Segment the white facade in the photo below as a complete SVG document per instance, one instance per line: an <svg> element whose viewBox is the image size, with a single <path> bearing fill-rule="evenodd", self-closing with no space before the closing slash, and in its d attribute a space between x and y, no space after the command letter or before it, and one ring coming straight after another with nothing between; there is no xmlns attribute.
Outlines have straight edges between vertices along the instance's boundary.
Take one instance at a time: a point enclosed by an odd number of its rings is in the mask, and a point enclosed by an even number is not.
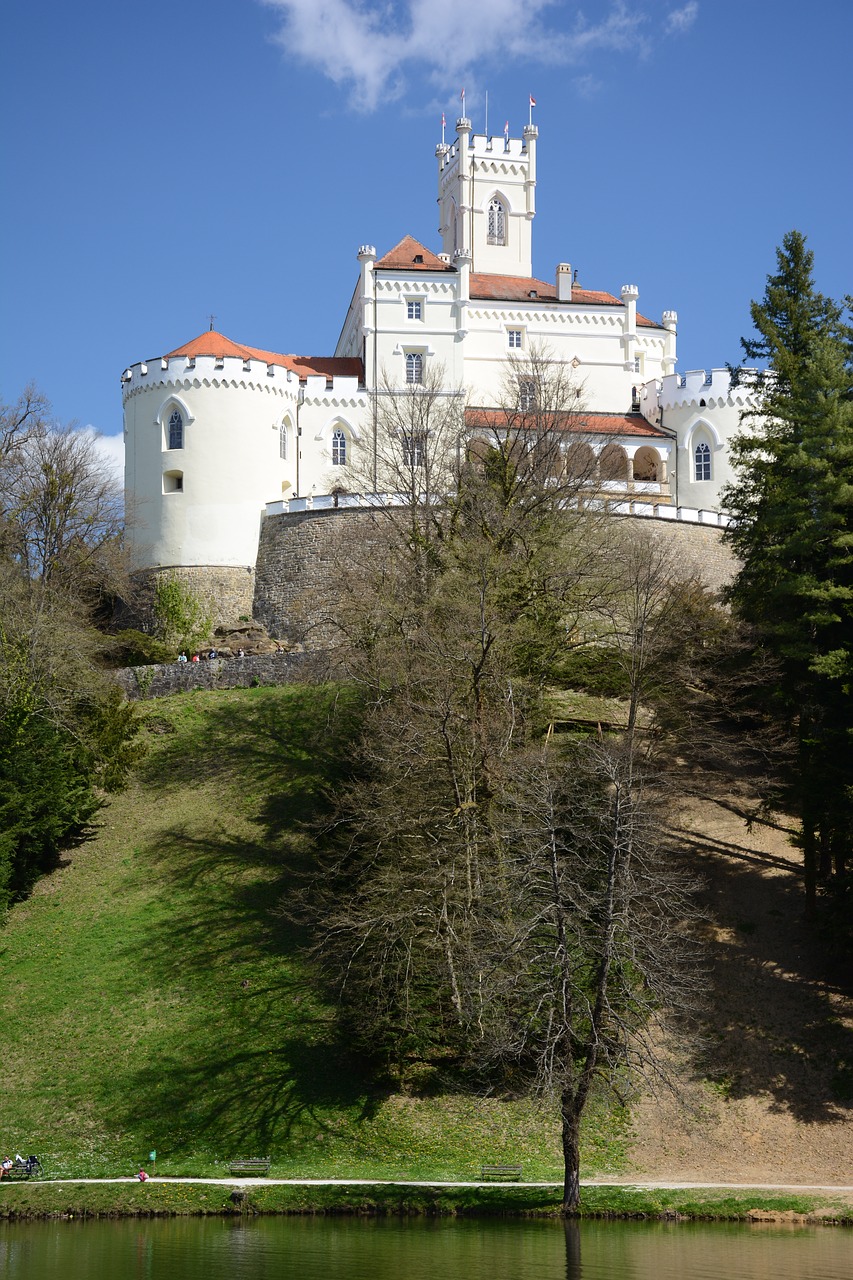
<svg viewBox="0 0 853 1280"><path fill-rule="evenodd" d="M455 144L437 147L440 253L407 237L381 258L371 245L358 250L359 276L333 357L312 360L246 347L212 331L153 361L132 365L123 374L129 526L135 567L254 566L263 514L287 502L352 491L353 461L370 453L371 391L386 381L401 388L436 368L448 392L461 389L472 407L500 404L510 359L537 350L570 369L581 394L584 439L599 460L599 489L615 501L715 512L722 484L730 478L727 443L737 428L744 392L731 393L727 371L676 374L676 313L667 310L658 322L641 315L637 286L625 283L617 295L581 288L568 263L556 264L551 282L532 277L538 130L530 124L520 140L473 135L469 120L461 119Z"/></svg>

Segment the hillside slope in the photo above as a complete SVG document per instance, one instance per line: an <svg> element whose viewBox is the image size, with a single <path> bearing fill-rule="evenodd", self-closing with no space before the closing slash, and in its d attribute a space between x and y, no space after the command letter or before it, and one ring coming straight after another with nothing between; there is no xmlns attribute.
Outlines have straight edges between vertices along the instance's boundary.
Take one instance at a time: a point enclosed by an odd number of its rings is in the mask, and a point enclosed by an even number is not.
<svg viewBox="0 0 853 1280"><path fill-rule="evenodd" d="M311 852L309 822L346 759L347 741L333 734L329 714L334 691L290 686L176 696L150 705L147 735L152 749L131 791L110 802L94 840L69 853L64 866L40 882L31 899L15 908L0 932L4 1084L0 1145L38 1151L54 1175L126 1173L156 1148L158 1173L221 1173L230 1156L270 1154L281 1176L468 1177L485 1162L521 1161L529 1178L561 1175L555 1118L533 1105L463 1097L417 1099L391 1094L359 1073L335 1039L332 1018L311 994L295 936L280 908L296 887L289 868ZM795 866L782 831L747 832L740 819L706 803L679 814L676 825L706 874L717 924L710 930L714 969L709 1052L678 1100L645 1098L635 1110L635 1143L628 1152L624 1118L598 1107L587 1124L584 1172L709 1180L850 1181L845 1152L851 1116L853 1005L820 982L815 959L800 928Z"/></svg>

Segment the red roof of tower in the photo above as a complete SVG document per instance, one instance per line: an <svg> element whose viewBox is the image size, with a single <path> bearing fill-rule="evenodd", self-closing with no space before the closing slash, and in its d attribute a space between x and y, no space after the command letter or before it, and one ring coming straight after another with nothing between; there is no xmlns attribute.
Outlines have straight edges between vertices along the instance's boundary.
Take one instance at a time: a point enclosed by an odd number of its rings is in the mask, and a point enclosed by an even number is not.
<svg viewBox="0 0 853 1280"><path fill-rule="evenodd" d="M320 356L315 357L294 355L272 352L237 343L215 330L208 330L189 342L182 345L169 352L164 358L210 356L215 358L236 357L244 360L255 359L292 370L303 380L309 376L318 375L327 377L340 376L358 377L359 382L363 382L363 368L360 358Z"/></svg>

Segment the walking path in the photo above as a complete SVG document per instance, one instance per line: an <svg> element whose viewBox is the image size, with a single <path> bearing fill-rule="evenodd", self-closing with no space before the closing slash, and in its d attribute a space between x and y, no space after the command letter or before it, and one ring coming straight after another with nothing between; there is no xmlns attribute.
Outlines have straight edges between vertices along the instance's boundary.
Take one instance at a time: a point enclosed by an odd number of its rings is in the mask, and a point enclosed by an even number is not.
<svg viewBox="0 0 853 1280"><path fill-rule="evenodd" d="M249 1187L270 1185L307 1186L421 1187L458 1189L465 1188L561 1188L562 1182L539 1182L415 1181L367 1179L257 1178L233 1177L222 1178L204 1177L170 1177L151 1175L147 1181L172 1184L198 1184ZM593 1180L581 1180L581 1186L594 1187L621 1187L642 1190L763 1190L793 1194L814 1192L853 1193L853 1185L828 1185L806 1184L663 1181L605 1181ZM137 1177L39 1179L37 1185L116 1184L137 1182Z"/></svg>

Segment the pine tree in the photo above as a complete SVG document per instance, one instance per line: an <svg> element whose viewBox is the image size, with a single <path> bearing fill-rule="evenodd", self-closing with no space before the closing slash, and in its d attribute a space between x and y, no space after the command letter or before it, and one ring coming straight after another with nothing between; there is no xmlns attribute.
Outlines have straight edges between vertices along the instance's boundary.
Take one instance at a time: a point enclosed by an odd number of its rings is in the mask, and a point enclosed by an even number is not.
<svg viewBox="0 0 853 1280"><path fill-rule="evenodd" d="M813 912L820 873L834 877L836 889L843 886L853 838L853 457L853 411L850 330L844 323L842 308L813 287L813 256L800 232L791 231L777 252L778 272L768 278L764 298L750 306L756 337L741 340L746 359L766 362L766 369L736 371L756 391L756 407L745 415L744 429L732 446L736 479L722 498L735 520L727 538L743 564L730 590L731 603L778 662L779 677L770 691L768 710L791 727L797 739L797 763L789 782L790 797L801 815L807 909Z"/></svg>

